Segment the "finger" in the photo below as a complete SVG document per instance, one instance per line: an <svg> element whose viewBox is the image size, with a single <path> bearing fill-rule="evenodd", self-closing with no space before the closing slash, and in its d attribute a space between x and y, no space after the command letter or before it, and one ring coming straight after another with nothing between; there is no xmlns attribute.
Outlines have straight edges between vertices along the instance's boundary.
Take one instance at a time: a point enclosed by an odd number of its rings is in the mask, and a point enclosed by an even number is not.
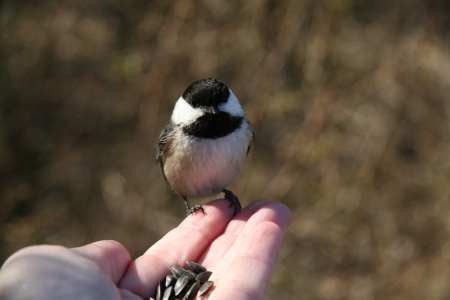
<svg viewBox="0 0 450 300"><path fill-rule="evenodd" d="M183 266L187 260L191 260L196 261L214 239L221 234L232 217L233 210L229 209L229 202L225 200L216 200L203 206L205 210L205 216L201 213L196 213L187 217L179 226L168 233L159 241L149 249L141 256L131 263L124 277L119 284L119 287L127 289L145 298L150 296L155 293L157 283L169 273L169 265L178 265Z"/></svg>
<svg viewBox="0 0 450 300"><path fill-rule="evenodd" d="M245 234L235 257L219 280L212 278L216 283L216 288L213 295L213 300L224 299L232 299L236 300L245 299L262 299L266 287L272 274L285 230L273 222L265 221L257 224Z"/></svg>
<svg viewBox="0 0 450 300"><path fill-rule="evenodd" d="M110 241L99 241L80 247L70 249L76 253L95 262L105 275L106 274L116 285L121 280L131 260L130 254L129 253L124 246L117 242L109 240Z"/></svg>
<svg viewBox="0 0 450 300"><path fill-rule="evenodd" d="M270 200L259 200L252 203L241 211L230 221L225 230L219 237L215 239L211 245L198 261L198 262L214 271L218 264L228 251L235 241L240 232L252 215L263 206L270 202Z"/></svg>
<svg viewBox="0 0 450 300"><path fill-rule="evenodd" d="M275 202L264 202L247 221L243 227L234 232L237 236L234 243L218 265L212 277L216 284L216 289L214 293L214 299L262 299L263 293L272 273L284 234L291 221L291 214L289 210L285 205Z"/></svg>
<svg viewBox="0 0 450 300"><path fill-rule="evenodd" d="M228 268L234 260L237 254L240 250L243 244L247 242L248 232L260 223L265 222L272 222L281 228L284 233L291 221L291 214L288 208L282 203L266 200L261 200L255 202L247 208L242 211L243 215L237 215L229 224L223 235L214 241L207 253L203 264L214 271L214 275L219 276L228 272Z"/></svg>

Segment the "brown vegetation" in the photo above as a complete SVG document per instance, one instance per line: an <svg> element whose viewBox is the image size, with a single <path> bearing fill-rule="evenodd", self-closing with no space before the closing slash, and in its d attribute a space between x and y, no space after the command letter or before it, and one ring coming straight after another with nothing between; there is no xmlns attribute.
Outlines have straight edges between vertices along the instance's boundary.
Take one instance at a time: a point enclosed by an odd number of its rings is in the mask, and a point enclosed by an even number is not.
<svg viewBox="0 0 450 300"><path fill-rule="evenodd" d="M275 273L266 294L266 299L450 299L450 5L448 1L405 0L401 1L312 0L258 1L212 1L188 0L166 1L109 0L85 1L9 1L0 2L0 108L0 262L19 248L32 244L47 243L77 246L101 239L114 239L124 244L136 258L184 217L184 205L165 183L154 160L158 135L168 120L175 101L190 83L203 77L215 77L227 84L240 99L255 129L257 139L240 176L231 188L245 205L259 198L268 198L285 203L293 212L294 220L286 236Z"/></svg>

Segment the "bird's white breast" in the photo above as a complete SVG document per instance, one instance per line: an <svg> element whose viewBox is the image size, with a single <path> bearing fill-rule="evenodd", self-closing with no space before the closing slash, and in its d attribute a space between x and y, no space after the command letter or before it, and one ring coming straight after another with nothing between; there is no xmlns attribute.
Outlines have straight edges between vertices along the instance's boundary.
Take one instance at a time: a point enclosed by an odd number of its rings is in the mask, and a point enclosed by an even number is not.
<svg viewBox="0 0 450 300"><path fill-rule="evenodd" d="M241 169L246 156L249 143L252 135L250 125L244 121L240 128L227 136L215 139L201 139L183 135L181 130L175 130L174 135L173 142L170 147L169 153L164 162L164 172L168 181L172 187L178 194L190 198L203 197L218 193L234 181Z"/></svg>

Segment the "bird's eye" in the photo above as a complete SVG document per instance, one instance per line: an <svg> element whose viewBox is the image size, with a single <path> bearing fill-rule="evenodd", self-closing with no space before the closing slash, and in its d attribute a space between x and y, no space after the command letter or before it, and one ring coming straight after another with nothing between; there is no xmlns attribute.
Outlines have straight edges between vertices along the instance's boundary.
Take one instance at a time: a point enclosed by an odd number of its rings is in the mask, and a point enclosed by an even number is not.
<svg viewBox="0 0 450 300"><path fill-rule="evenodd" d="M199 105L198 101L197 101L193 99L192 98L191 104L193 108L197 108L201 105Z"/></svg>

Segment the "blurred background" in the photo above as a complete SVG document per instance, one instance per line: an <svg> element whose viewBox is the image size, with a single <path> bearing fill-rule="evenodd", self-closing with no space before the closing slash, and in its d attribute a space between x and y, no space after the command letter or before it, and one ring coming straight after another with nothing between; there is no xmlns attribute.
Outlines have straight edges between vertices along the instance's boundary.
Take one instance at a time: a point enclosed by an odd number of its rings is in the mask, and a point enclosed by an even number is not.
<svg viewBox="0 0 450 300"><path fill-rule="evenodd" d="M155 147L160 133L169 118L175 101L189 84L200 78L211 77L220 79L238 96L256 132L256 142L237 181L230 187L246 205L262 197L285 203L292 211L294 218L285 238L265 299L450 299L450 2L421 0L386 1L336 0L282 0L226 1L213 0L141 1L136 0L58 1L31 1L5 0L0 5L0 264L15 251L28 245L45 243L78 246L102 239L114 239L124 244L135 258L185 217L184 205L165 183L155 160Z"/></svg>

